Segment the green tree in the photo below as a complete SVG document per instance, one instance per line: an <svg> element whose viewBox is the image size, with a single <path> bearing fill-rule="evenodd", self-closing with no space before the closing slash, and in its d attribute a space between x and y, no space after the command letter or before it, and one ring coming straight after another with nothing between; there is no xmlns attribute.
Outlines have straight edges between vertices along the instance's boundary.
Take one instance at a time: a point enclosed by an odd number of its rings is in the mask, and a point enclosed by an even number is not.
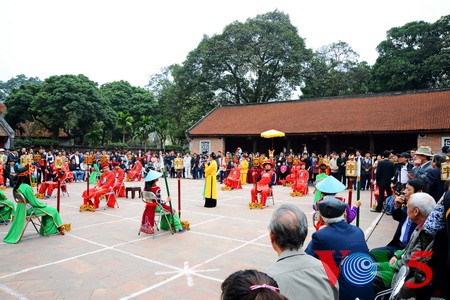
<svg viewBox="0 0 450 300"><path fill-rule="evenodd" d="M133 121L139 119L144 116L149 116L153 114L157 105L152 93L140 87L135 87L131 85L126 81L117 81L102 85L100 88L101 93L104 98L111 103L111 108L118 113L122 113L122 117L128 115L133 117ZM127 127L125 119L120 120L116 120L116 124L120 127L120 131L114 130L114 126L110 128L113 137L113 141L116 141L120 138L124 143L124 136L123 129L125 128L126 132L125 135L131 133L131 127ZM120 137L116 134L119 133Z"/></svg>
<svg viewBox="0 0 450 300"><path fill-rule="evenodd" d="M155 131L158 137L159 143L158 147L165 150L165 146L169 133L169 128L170 120L166 117L162 115L158 115L155 120Z"/></svg>
<svg viewBox="0 0 450 300"><path fill-rule="evenodd" d="M153 116L141 116L141 117L134 125L134 138L135 138L140 142L140 146L142 149L142 147L146 148L149 138L150 134L154 131L155 124L154 126Z"/></svg>
<svg viewBox="0 0 450 300"><path fill-rule="evenodd" d="M111 125L115 116L115 112L110 109L109 103L102 98L95 82L91 81L84 75L62 75L60 76L52 76L46 79L37 94L33 99L30 108L34 120L42 124L46 129L52 133L53 138L58 138L60 130L64 131L70 138L74 138L78 144L83 144L84 137L91 129L91 125L96 121L101 120L106 124Z"/></svg>
<svg viewBox="0 0 450 300"><path fill-rule="evenodd" d="M377 47L379 55L373 67L371 89L376 92L385 91L394 91L444 87L449 87L450 57L450 14L432 24L422 21L417 21L408 23L400 27L394 27L388 31L386 40L381 42Z"/></svg>
<svg viewBox="0 0 450 300"><path fill-rule="evenodd" d="M320 48L313 56L312 60L308 63L304 78L304 87L301 89L305 98L325 97L332 96L367 93L370 77L370 68L365 61L361 62L358 61L359 55L345 42L340 41Z"/></svg>
<svg viewBox="0 0 450 300"><path fill-rule="evenodd" d="M5 118L8 123L12 128L17 129L22 132L24 132L27 121L31 123L34 119L34 115L31 109L32 101L41 90L42 84L29 83L31 84L23 84L18 88L12 90L10 95L6 98L5 103L7 107L7 113Z"/></svg>
<svg viewBox="0 0 450 300"><path fill-rule="evenodd" d="M180 66L174 65L163 70L163 72L152 77L148 86L157 100L158 105L152 118L154 128L162 147L169 138L171 143L176 145L183 146L186 142L186 138L185 131L197 121L204 114L213 108L208 102L203 104L198 97L190 95L189 92L182 88L182 85L178 83L178 75L172 76L180 70Z"/></svg>
<svg viewBox="0 0 450 300"><path fill-rule="evenodd" d="M104 122L100 121L94 121L91 126L91 130L86 134L85 141L87 144L94 148L96 148L100 146L102 141L103 133L105 125Z"/></svg>
<svg viewBox="0 0 450 300"><path fill-rule="evenodd" d="M118 113L116 128L118 130L122 133L122 142L125 143L125 138L127 134L131 134L133 131L133 127L134 119L129 113L119 112Z"/></svg>
<svg viewBox="0 0 450 300"><path fill-rule="evenodd" d="M301 81L304 62L310 57L310 51L306 49L303 39L299 36L297 30L291 23L288 15L276 10L256 17L243 23L237 21L227 26L222 34L209 37L205 36L196 49L189 54L181 69L174 73L176 83L193 96L201 98L214 106L218 103L226 102L235 103L266 102L270 100L286 99Z"/></svg>
<svg viewBox="0 0 450 300"><path fill-rule="evenodd" d="M23 74L19 75L15 76L17 77L12 78L6 82L4 82L0 81L0 103L5 101L12 93L13 90L18 89L23 85L26 84L38 84L36 85L42 84L42 81L37 77L27 77Z"/></svg>

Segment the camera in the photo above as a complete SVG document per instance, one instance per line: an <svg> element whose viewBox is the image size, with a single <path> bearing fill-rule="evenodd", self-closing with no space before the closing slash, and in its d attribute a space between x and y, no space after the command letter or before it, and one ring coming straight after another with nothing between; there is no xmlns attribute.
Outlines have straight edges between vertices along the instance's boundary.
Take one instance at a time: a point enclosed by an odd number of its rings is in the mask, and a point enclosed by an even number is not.
<svg viewBox="0 0 450 300"><path fill-rule="evenodd" d="M394 193L396 194L394 195L398 196L405 195L405 192L401 191L400 192L398 191Z"/></svg>

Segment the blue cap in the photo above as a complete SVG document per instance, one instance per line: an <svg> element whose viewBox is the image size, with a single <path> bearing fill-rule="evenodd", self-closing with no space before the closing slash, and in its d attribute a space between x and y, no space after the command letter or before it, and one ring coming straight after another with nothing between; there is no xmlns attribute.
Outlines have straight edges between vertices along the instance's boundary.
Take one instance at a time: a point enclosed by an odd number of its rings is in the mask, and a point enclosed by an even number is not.
<svg viewBox="0 0 450 300"><path fill-rule="evenodd" d="M345 190L346 188L344 184L343 184L332 176L329 176L317 183L316 188L323 193L330 194L334 194Z"/></svg>
<svg viewBox="0 0 450 300"><path fill-rule="evenodd" d="M153 181L154 180L162 176L163 174L159 172L152 170L150 170L146 176L145 178L145 182Z"/></svg>

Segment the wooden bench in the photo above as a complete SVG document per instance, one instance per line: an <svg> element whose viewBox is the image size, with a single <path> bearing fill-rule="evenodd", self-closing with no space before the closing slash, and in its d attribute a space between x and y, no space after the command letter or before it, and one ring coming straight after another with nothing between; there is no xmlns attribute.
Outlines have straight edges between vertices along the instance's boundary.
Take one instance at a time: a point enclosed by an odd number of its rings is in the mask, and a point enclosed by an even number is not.
<svg viewBox="0 0 450 300"><path fill-rule="evenodd" d="M138 192L138 197L141 198L142 198L142 191L141 187L126 187L125 190L125 194L127 199L128 197L128 192L131 191L131 196L134 200L135 196L135 193Z"/></svg>

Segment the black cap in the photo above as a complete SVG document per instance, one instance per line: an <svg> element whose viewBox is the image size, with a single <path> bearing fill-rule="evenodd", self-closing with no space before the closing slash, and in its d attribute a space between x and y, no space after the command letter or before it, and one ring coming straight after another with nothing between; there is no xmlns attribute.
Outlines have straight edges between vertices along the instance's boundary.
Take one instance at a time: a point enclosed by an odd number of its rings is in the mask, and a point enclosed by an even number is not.
<svg viewBox="0 0 450 300"><path fill-rule="evenodd" d="M347 206L345 202L340 200L335 197L331 196L326 196L323 200L318 202L318 208L321 215L326 218L334 218L339 217L343 215L345 211Z"/></svg>
<svg viewBox="0 0 450 300"><path fill-rule="evenodd" d="M402 153L397 156L399 157L410 158L410 155L406 152L402 152Z"/></svg>

